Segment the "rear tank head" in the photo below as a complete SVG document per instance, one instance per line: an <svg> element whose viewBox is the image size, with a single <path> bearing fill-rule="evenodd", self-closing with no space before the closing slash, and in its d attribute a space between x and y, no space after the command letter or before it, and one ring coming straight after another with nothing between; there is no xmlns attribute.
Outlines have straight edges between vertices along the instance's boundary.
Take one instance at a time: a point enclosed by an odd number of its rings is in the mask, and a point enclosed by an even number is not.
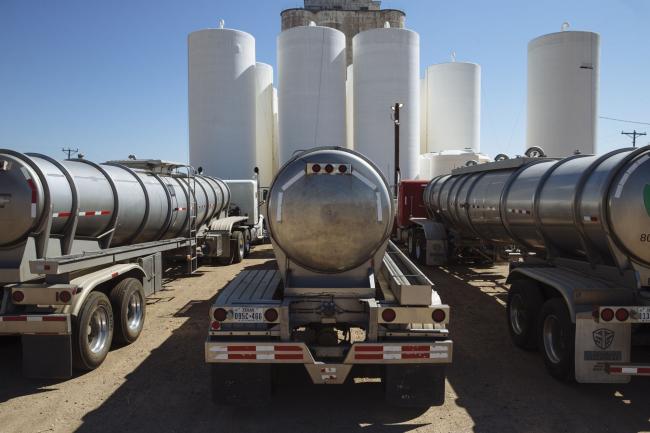
<svg viewBox="0 0 650 433"><path fill-rule="evenodd" d="M360 154L343 148L317 148L300 153L293 158L280 170L271 187L267 204L267 220L275 248L279 248L289 262L313 273L324 274L340 274L363 266L384 252L394 219L394 207L388 183L374 164Z"/></svg>

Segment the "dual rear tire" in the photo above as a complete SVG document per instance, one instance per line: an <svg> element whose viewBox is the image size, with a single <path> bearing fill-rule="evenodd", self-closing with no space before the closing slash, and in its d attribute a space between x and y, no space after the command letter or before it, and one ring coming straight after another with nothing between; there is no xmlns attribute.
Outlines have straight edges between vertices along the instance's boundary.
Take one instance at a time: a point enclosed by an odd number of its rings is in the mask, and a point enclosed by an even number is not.
<svg viewBox="0 0 650 433"><path fill-rule="evenodd" d="M554 378L564 381L574 381L575 361L575 325L572 321L570 313L564 298L555 297L545 300L541 289L536 282L529 280L518 280L513 283L508 295L508 300L506 309L510 334L515 345L529 351L537 349L541 352L547 370Z"/></svg>
<svg viewBox="0 0 650 433"><path fill-rule="evenodd" d="M120 345L130 344L137 340L142 331L144 325L146 306L143 286L139 280L132 278L126 278L118 283L111 291L108 297L104 292L96 291L91 292L84 302L77 316L73 318L72 348L73 356L73 365L76 369L84 371L94 370L104 362L113 343Z"/></svg>

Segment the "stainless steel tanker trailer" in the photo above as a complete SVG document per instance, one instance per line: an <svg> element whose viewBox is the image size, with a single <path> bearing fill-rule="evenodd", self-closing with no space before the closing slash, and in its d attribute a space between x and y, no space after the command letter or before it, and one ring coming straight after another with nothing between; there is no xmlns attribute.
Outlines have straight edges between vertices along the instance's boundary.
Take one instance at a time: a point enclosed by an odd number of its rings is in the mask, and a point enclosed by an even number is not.
<svg viewBox="0 0 650 433"><path fill-rule="evenodd" d="M520 158L458 169L450 175L434 179L425 192L424 200L430 214L430 221L419 221L424 232L428 226L444 227L495 245L517 245L524 254L524 259L512 263L508 281L511 285L507 305L507 315L511 336L517 346L527 349L539 348L549 371L555 378L600 383L629 381L632 375L650 375L650 365L635 364L631 359L631 347L647 329L650 322L650 146L639 149L620 149L601 156L579 155L560 160L541 158ZM445 249L445 238L428 238L426 248Z"/></svg>
<svg viewBox="0 0 650 433"><path fill-rule="evenodd" d="M241 258L244 253L245 225L246 217L225 217L230 195L227 185L219 179L193 174L189 167L152 160L128 160L97 164L83 159L58 161L44 155L19 153L9 150L0 150L0 326L0 335L17 335L22 337L24 375L42 377L69 377L73 367L88 370L98 367L105 359L112 343L129 344L137 339L144 325L146 297L161 288L162 254L183 257L190 273L196 269L201 244L209 241L213 247L209 252L215 256ZM212 231L211 227L217 223L231 227L231 232Z"/></svg>
<svg viewBox="0 0 650 433"><path fill-rule="evenodd" d="M266 205L266 218L279 270L245 270L221 291L210 310L211 325L205 347L205 361L211 364L213 400L223 404L242 404L255 403L270 396L272 373L278 366L291 365L306 372L315 384L341 384L351 377L382 377L386 384L386 400L400 405L425 406L443 404L445 391L445 368L452 360L452 343L448 333L449 307L443 304L427 278L389 239L394 219L394 206L388 183L373 164L359 153L339 148L318 148L298 154L280 170L270 188Z"/></svg>

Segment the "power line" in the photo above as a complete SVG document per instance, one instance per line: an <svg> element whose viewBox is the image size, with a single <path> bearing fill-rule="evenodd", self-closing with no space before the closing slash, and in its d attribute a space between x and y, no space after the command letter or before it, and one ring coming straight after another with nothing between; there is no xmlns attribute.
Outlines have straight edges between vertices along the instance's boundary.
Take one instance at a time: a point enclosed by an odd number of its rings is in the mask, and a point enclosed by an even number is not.
<svg viewBox="0 0 650 433"><path fill-rule="evenodd" d="M600 119L610 120L619 122L635 124L646 125L650 125L650 123L646 122L642 122L627 120L614 118L602 116L600 116Z"/></svg>

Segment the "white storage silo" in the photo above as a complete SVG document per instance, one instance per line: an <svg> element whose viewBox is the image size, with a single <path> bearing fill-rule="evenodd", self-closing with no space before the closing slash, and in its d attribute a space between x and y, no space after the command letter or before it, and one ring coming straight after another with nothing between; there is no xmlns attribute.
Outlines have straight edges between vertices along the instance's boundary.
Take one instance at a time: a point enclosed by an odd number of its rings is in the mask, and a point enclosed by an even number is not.
<svg viewBox="0 0 650 433"><path fill-rule="evenodd" d="M597 120L597 109L599 70L599 53L600 37L596 33L576 31L565 31L537 37L528 44L528 90L527 147L537 146L543 148L548 157L566 157L578 152L592 155L595 151Z"/></svg>
<svg viewBox="0 0 650 433"><path fill-rule="evenodd" d="M420 155L427 153L427 135L428 127L427 129L428 113L428 90L426 72L425 75L420 81L420 116L421 120L420 125Z"/></svg>
<svg viewBox="0 0 650 433"><path fill-rule="evenodd" d="M281 33L278 37L277 53L278 57L279 151L279 163L281 167L295 152L321 146L346 146L346 41L343 33L335 29L313 25L292 28Z"/></svg>
<svg viewBox="0 0 650 433"><path fill-rule="evenodd" d="M420 174L419 179L428 180L438 176L450 174L454 169L467 166L470 161L480 164L484 163L491 162L491 158L486 155L469 151L450 150L434 153L428 153L420 156Z"/></svg>
<svg viewBox="0 0 650 433"><path fill-rule="evenodd" d="M256 84L255 88L256 96L256 164L259 169L259 183L261 187L269 187L272 181L274 175L273 168L274 115L273 110L274 99L273 76L273 69L270 65L262 63L257 63L255 68Z"/></svg>
<svg viewBox="0 0 650 433"><path fill-rule="evenodd" d="M366 30L353 38L354 90L354 123L355 149L368 157L377 164L390 183L394 183L394 124L391 118L393 113L392 108L396 102L403 104L400 114L400 167L402 179L416 179L419 170L420 136L420 66L419 35L415 32L405 29L389 28Z"/></svg>
<svg viewBox="0 0 650 433"><path fill-rule="evenodd" d="M426 71L427 81L427 152L439 152L452 150L480 152L481 91L481 68L477 64L461 62L451 62L429 66Z"/></svg>
<svg viewBox="0 0 650 433"><path fill-rule="evenodd" d="M349 65L347 68L346 87L346 141L348 149L354 149L354 94L353 65Z"/></svg>
<svg viewBox="0 0 650 433"><path fill-rule="evenodd" d="M277 88L273 88L273 115L274 123L273 146L273 178L279 170L279 156L278 152L279 134L279 126L278 103L278 95Z"/></svg>
<svg viewBox="0 0 650 433"><path fill-rule="evenodd" d="M255 71L255 40L250 34L236 30L219 28L202 30L191 33L188 38L189 65L189 126L190 164L195 167L203 167L204 173L226 179L252 178L255 165L256 128Z"/></svg>

